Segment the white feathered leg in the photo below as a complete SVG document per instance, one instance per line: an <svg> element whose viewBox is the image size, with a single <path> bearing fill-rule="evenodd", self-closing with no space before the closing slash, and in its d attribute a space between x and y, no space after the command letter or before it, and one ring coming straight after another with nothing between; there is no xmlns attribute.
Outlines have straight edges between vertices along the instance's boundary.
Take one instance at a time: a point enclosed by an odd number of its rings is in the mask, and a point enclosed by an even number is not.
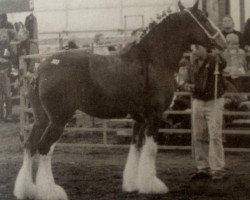
<svg viewBox="0 0 250 200"><path fill-rule="evenodd" d="M156 165L157 145L152 136L150 137L147 136L145 142L145 143L142 149L141 156L139 161L138 174L138 188L140 193L151 194L149 193L154 193L159 194L166 193L169 191L167 186L159 179L156 176Z"/></svg>
<svg viewBox="0 0 250 200"><path fill-rule="evenodd" d="M67 195L62 187L58 185L56 185L54 179L52 171L51 164L52 155L54 150L55 145L51 146L50 151L47 155L44 156L40 155L39 165L38 166L38 170L36 178L37 192L36 200L68 200L68 199Z"/></svg>
<svg viewBox="0 0 250 200"><path fill-rule="evenodd" d="M131 144L127 160L123 174L123 186L122 184L123 191L128 192L133 192L138 190L137 182L138 170L139 158L140 154L138 149L136 148L135 144Z"/></svg>
<svg viewBox="0 0 250 200"><path fill-rule="evenodd" d="M24 152L24 154L23 163L21 168L16 179L16 180L14 188L14 194L17 199L33 199L36 193L36 188L33 182L32 177L32 169L33 159L30 154L30 152L26 149Z"/></svg>

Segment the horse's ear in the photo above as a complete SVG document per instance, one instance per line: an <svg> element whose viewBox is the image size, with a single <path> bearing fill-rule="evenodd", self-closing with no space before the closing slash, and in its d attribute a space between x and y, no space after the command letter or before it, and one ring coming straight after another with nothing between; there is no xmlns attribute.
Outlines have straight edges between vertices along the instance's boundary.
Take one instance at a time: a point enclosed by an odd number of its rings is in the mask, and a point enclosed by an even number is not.
<svg viewBox="0 0 250 200"><path fill-rule="evenodd" d="M193 7L193 9L198 10L199 6L199 0L197 0Z"/></svg>
<svg viewBox="0 0 250 200"><path fill-rule="evenodd" d="M178 5L181 12L182 11L186 8L185 7L181 2L180 0L178 1Z"/></svg>

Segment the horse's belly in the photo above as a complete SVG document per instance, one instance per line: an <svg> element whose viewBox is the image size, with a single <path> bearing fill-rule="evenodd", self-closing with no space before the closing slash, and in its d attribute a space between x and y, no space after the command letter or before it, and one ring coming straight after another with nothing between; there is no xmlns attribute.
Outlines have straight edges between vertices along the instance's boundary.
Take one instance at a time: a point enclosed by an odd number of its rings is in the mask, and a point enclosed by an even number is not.
<svg viewBox="0 0 250 200"><path fill-rule="evenodd" d="M114 102L99 101L97 102L94 101L86 103L86 102L81 105L80 110L81 110L87 114L88 114L95 117L107 119L112 118L124 118L127 114L127 112L125 112L122 106L116 105L116 103Z"/></svg>

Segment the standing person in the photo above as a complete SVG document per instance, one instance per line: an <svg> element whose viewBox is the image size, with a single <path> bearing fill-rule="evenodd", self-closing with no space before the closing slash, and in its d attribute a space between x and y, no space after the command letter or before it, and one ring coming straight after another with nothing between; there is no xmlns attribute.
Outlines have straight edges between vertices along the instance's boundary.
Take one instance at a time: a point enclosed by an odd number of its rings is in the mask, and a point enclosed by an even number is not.
<svg viewBox="0 0 250 200"><path fill-rule="evenodd" d="M249 52L250 52L250 17L246 22L244 29L243 36L245 44L245 50Z"/></svg>
<svg viewBox="0 0 250 200"><path fill-rule="evenodd" d="M101 33L97 34L96 34L94 38L94 54L103 55L109 55L110 53L108 49L108 47L104 46L103 46L105 42L105 38L103 34Z"/></svg>
<svg viewBox="0 0 250 200"><path fill-rule="evenodd" d="M244 46L244 39L242 33L234 29L234 22L232 17L230 16L225 16L222 21L222 32L225 37L229 34L234 33L232 34L236 34L239 38L239 40L240 48L242 48L243 50Z"/></svg>
<svg viewBox="0 0 250 200"><path fill-rule="evenodd" d="M220 56L208 55L206 48L197 45L193 53L192 62L190 69L190 82L185 84L184 87L192 92L193 97L192 106L193 139L193 142L195 154L195 163L198 171L191 177L191 180L197 180L207 178L212 178L213 180L224 179L226 176L224 169L225 165L225 159L222 135L223 114L224 100L222 96L225 90L225 86L222 75L222 70L226 67L226 63ZM217 56L220 58L219 65L218 84L216 98L215 100L215 75L214 75L216 64Z"/></svg>
<svg viewBox="0 0 250 200"><path fill-rule="evenodd" d="M247 19L244 29L243 36L245 44L245 48L244 46L246 52L249 53L250 53L250 18L248 19ZM249 70L250 68L250 60L249 55L246 59L247 61L247 66Z"/></svg>
<svg viewBox="0 0 250 200"><path fill-rule="evenodd" d="M10 77L11 67L11 57L14 55L10 46L10 41L15 38L15 34L14 27L11 23L8 22L6 14L1 14L0 17L0 67L1 81L0 83L3 89L3 92L5 96L6 102L6 118L9 122L10 121L12 117L12 112L11 93Z"/></svg>

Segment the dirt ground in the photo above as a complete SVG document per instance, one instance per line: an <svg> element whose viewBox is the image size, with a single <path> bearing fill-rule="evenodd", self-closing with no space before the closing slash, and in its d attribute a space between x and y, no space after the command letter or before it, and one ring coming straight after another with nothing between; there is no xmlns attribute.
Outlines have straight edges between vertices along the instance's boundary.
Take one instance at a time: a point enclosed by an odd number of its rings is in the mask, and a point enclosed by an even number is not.
<svg viewBox="0 0 250 200"><path fill-rule="evenodd" d="M176 151L169 151L159 152L157 160L158 176L167 184L170 189L170 193L163 195L142 195L135 193L125 193L121 191L122 174L128 150L124 149L83 148L70 147L64 150L59 145L56 149L53 159L53 169L56 182L65 188L70 200L79 200L83 199L90 200L250 200L250 154L244 153L226 154L228 170L230 176L228 180L219 182L205 181L194 183L189 182L190 175L195 171L190 152ZM22 162L22 150L19 138L19 125L14 123L0 123L0 130L1 137L0 144L0 200L14 200L13 191L13 187L16 176Z"/></svg>

